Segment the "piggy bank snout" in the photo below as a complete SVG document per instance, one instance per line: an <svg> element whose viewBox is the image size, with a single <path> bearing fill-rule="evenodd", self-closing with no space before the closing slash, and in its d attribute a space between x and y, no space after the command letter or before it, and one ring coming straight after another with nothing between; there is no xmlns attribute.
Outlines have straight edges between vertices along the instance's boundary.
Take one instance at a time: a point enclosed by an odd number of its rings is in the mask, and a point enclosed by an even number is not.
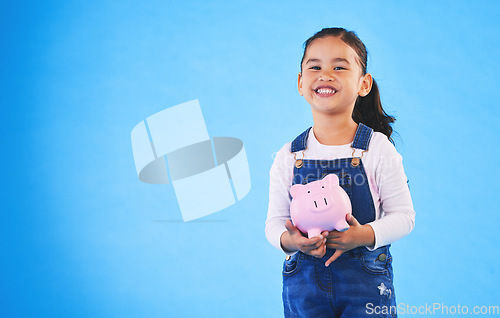
<svg viewBox="0 0 500 318"><path fill-rule="evenodd" d="M321 195L322 194L311 197L310 203L310 207L312 212L321 212L326 210L332 207L333 201L331 196Z"/></svg>

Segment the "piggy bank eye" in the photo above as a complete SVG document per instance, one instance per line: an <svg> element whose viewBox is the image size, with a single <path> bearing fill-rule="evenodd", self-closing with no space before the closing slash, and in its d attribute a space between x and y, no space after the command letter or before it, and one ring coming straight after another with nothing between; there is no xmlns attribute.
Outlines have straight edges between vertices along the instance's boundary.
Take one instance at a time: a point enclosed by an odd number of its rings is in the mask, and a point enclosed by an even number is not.
<svg viewBox="0 0 500 318"><path fill-rule="evenodd" d="M310 191L307 192L310 193Z"/></svg>
<svg viewBox="0 0 500 318"><path fill-rule="evenodd" d="M324 186L321 187L324 188Z"/></svg>

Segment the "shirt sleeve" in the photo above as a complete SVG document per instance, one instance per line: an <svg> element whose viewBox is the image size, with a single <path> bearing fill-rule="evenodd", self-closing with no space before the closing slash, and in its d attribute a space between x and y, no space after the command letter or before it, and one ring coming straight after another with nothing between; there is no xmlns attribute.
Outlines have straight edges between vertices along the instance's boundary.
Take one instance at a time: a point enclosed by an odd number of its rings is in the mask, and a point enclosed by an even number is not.
<svg viewBox="0 0 500 318"><path fill-rule="evenodd" d="M266 237L271 244L272 245L286 254L291 256L297 252L288 252L284 251L281 245L281 236L286 230L285 226L286 220L290 220L290 203L291 201L289 192L292 181L291 169L289 164L294 165L287 159L289 152L290 144L288 143L277 153L271 168L270 173L269 204L267 218L265 224L265 231Z"/></svg>
<svg viewBox="0 0 500 318"><path fill-rule="evenodd" d="M375 244L373 248L367 248L370 250L392 243L407 235L413 230L415 221L415 214L409 189L407 178L405 174L402 162L402 157L397 151L390 141L386 139L381 148L380 158L375 171L375 179L379 190L380 202L380 218L372 222L368 223L373 229L375 234Z"/></svg>

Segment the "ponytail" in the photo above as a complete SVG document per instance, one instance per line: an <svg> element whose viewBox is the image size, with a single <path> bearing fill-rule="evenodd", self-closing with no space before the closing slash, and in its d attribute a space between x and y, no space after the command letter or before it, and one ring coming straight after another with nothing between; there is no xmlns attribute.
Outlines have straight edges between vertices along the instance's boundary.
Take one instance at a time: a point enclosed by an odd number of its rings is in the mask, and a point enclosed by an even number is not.
<svg viewBox="0 0 500 318"><path fill-rule="evenodd" d="M393 145L395 143L391 137L393 130L391 124L395 122L395 117L388 115L382 107L378 86L375 80L373 80L371 91L364 97L358 96L357 100L356 100L352 115L352 119L357 123L362 123L373 129L386 135Z"/></svg>

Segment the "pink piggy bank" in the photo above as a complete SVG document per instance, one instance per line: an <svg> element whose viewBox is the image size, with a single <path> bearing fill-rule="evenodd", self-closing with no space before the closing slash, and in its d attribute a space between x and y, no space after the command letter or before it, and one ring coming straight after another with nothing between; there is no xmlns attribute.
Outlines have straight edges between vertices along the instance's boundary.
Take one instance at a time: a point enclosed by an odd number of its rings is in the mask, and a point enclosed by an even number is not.
<svg viewBox="0 0 500 318"><path fill-rule="evenodd" d="M349 228L346 218L352 212L352 208L350 200L345 190L340 187L338 178L336 174L332 173L326 176L321 180L314 181L307 184L296 184L291 187L290 191L292 198L290 209L291 219L295 226L302 232L307 234L309 238L320 235L321 231L332 231L330 230L344 231Z"/></svg>

